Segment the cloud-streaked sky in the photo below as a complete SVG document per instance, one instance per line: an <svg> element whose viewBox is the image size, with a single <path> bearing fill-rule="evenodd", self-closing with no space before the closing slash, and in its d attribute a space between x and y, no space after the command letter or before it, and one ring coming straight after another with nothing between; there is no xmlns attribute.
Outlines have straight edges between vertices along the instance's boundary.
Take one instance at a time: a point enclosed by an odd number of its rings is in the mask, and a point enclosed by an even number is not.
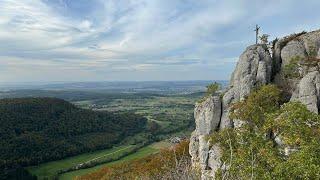
<svg viewBox="0 0 320 180"><path fill-rule="evenodd" d="M239 56L246 46L255 42L255 36L253 30L257 22L261 26L263 33L271 34L271 39L304 30L308 31L320 28L319 0L308 0L304 1L296 0L223 0L41 0L0 0L0 82L14 82L33 81L37 82L60 81L106 81L129 80L224 80L229 78Z"/></svg>

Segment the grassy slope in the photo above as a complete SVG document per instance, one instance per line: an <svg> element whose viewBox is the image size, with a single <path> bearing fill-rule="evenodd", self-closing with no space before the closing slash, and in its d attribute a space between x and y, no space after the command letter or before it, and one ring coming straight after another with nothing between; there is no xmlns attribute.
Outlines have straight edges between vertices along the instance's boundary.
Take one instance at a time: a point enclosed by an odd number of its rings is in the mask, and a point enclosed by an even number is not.
<svg viewBox="0 0 320 180"><path fill-rule="evenodd" d="M108 163L103 164L96 166L92 168L84 169L63 174L58 178L61 180L70 180L78 176L90 173L98 170L104 167L106 167L114 165L119 163L136 159L144 157L153 153L155 153L159 151L158 146L153 144L140 149L137 152L127 156L119 160Z"/></svg>
<svg viewBox="0 0 320 180"><path fill-rule="evenodd" d="M34 166L26 168L31 172L31 173L35 175L40 179L44 178L46 176L54 176L59 170L66 169L81 163L86 162L95 158L104 156L109 155L113 155L111 156L117 155L114 153L121 153L126 150L130 148L132 146L121 146L110 149L95 151L91 153L87 153L72 157L67 158L62 160L54 161L42 164L38 166Z"/></svg>

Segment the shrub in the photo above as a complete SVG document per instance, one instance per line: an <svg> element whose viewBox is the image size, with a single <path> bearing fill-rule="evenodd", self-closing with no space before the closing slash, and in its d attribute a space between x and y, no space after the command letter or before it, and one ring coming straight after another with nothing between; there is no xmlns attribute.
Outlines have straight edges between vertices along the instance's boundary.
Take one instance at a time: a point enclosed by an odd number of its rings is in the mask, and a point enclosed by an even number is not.
<svg viewBox="0 0 320 180"><path fill-rule="evenodd" d="M303 59L298 56L293 58L292 58L289 63L290 64L285 65L285 66L283 70L284 74L285 77L291 79L295 78L299 78L300 76L299 70L300 66L299 63Z"/></svg>
<svg viewBox="0 0 320 180"><path fill-rule="evenodd" d="M220 91L221 85L219 83L215 82L213 83L208 85L207 88L206 94L209 95L215 94L219 89Z"/></svg>
<svg viewBox="0 0 320 180"><path fill-rule="evenodd" d="M302 67L310 68L311 67L318 66L318 64L320 61L320 60L317 56L317 48L313 46L311 46L310 45L309 50L307 57L303 58L298 56L294 57L290 60L289 64L285 65L284 70L284 76L287 78L291 79L296 78L300 78L301 76L299 70L303 68Z"/></svg>
<svg viewBox="0 0 320 180"><path fill-rule="evenodd" d="M320 116L309 111L306 106L298 102L291 102L281 105L281 93L276 87L272 85L262 87L258 90L250 94L247 99L235 104L232 108L231 118L236 118L246 122L241 127L234 129L225 129L211 135L211 142L214 144L219 144L222 150L222 156L221 161L227 168L220 168L216 174L216 179L320 179ZM284 148L293 148L297 150L287 154L284 153ZM275 138L281 138L282 144L276 143Z"/></svg>
<svg viewBox="0 0 320 180"><path fill-rule="evenodd" d="M277 110L282 102L281 91L277 86L273 85L265 85L260 88L260 89L255 91L250 94L246 100L242 101L232 104L230 113L230 117L233 119L239 119L243 120L248 121L252 124L261 126L263 124L265 117L266 113L269 113L274 111Z"/></svg>
<svg viewBox="0 0 320 180"><path fill-rule="evenodd" d="M213 83L206 86L207 89L204 97L199 100L198 103L199 103L203 102L206 98L217 93L217 91L221 89L221 84L220 84L216 82Z"/></svg>

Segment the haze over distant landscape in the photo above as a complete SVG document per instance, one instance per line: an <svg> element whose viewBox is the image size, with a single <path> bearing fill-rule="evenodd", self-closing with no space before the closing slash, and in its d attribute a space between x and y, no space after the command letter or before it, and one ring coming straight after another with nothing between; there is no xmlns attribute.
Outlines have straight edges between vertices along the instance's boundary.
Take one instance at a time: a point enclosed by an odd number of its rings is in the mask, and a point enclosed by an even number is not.
<svg viewBox="0 0 320 180"><path fill-rule="evenodd" d="M295 0L109 0L0 0L0 180L129 180L136 179L147 180L272 179L320 179L320 14L317 10L320 5L320 0L299 1Z"/></svg>
<svg viewBox="0 0 320 180"><path fill-rule="evenodd" d="M44 0L40 1L24 0L0 0L0 82L41 82L64 81L92 81L169 80L227 80L235 66L238 56L248 44L254 43L254 26L259 23L263 33L271 34L270 40L285 35L289 32L310 31L320 26L320 14L313 9L320 6L320 2L316 0L308 0L308 4L292 0L274 1L257 1L243 0L217 1L207 0L195 1L189 0L185 1L141 0L136 1L126 0L121 1L115 0L111 1L93 0L88 3L84 0L73 1L69 0Z"/></svg>

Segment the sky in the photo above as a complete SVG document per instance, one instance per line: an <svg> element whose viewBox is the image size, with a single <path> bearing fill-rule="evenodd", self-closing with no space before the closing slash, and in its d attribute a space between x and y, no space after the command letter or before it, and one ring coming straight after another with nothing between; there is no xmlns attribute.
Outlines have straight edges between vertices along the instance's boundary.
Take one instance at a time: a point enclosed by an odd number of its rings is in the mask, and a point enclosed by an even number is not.
<svg viewBox="0 0 320 180"><path fill-rule="evenodd" d="M156 0L0 0L0 82L45 82L68 81L148 81L159 80L164 81L187 80L228 80L235 66L239 56L247 46L255 42L254 26L259 23L262 33L270 34L270 40L296 32L317 30L320 26L319 0L307 0L302 2L297 0Z"/></svg>

